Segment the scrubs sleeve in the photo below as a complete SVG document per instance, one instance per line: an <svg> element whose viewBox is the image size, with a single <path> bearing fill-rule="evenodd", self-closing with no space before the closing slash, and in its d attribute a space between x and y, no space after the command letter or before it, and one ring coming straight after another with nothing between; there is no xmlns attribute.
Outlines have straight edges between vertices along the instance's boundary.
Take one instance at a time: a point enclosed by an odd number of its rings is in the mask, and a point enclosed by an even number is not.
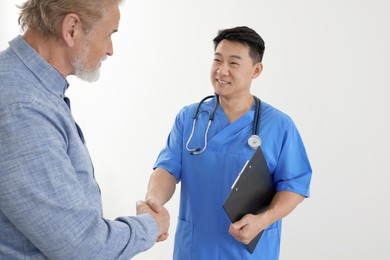
<svg viewBox="0 0 390 260"><path fill-rule="evenodd" d="M274 173L274 181L276 184L276 190L279 191L285 190L297 193L305 197L309 197L310 193L309 188L311 179L312 171L308 157L301 137L295 125L291 119L287 118L284 122L285 126L285 132L284 132L282 145Z"/></svg>
<svg viewBox="0 0 390 260"><path fill-rule="evenodd" d="M170 173L176 178L177 182L180 182L181 178L181 168L183 145L184 142L183 137L183 129L184 121L186 117L185 114L188 109L185 106L179 113L176 117L175 121L167 140L165 147L161 151L157 159L153 169L160 168L164 169Z"/></svg>

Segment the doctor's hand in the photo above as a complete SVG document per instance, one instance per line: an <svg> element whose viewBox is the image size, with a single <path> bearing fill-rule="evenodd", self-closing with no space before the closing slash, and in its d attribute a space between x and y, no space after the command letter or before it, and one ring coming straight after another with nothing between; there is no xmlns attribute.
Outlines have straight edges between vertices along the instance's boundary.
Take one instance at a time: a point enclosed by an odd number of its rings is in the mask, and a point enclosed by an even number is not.
<svg viewBox="0 0 390 260"><path fill-rule="evenodd" d="M268 226L262 217L262 214L256 215L250 214L246 214L243 218L236 222L231 224L229 229L229 233L237 240L245 244L249 244L250 242L254 237Z"/></svg>
<svg viewBox="0 0 390 260"><path fill-rule="evenodd" d="M148 196L145 201L146 203L154 212L159 213L159 212L164 211L168 212L158 199L152 196ZM163 233L158 237L157 242L159 242L163 241L167 239L169 235L168 230L164 233Z"/></svg>
<svg viewBox="0 0 390 260"><path fill-rule="evenodd" d="M155 220L157 222L158 228L158 235L157 242L163 241L167 239L170 222L170 216L167 210L162 206L158 206L157 204L153 204L151 205L147 204L143 201L138 201L136 205L137 215L138 215L146 213L150 214Z"/></svg>

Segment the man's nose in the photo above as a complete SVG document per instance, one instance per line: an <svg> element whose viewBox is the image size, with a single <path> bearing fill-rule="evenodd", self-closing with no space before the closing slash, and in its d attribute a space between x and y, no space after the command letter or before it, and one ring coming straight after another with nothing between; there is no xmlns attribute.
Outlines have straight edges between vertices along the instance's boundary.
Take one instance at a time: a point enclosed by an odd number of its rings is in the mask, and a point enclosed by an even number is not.
<svg viewBox="0 0 390 260"><path fill-rule="evenodd" d="M107 47L106 53L108 56L112 56L113 54L113 44L111 38L110 40Z"/></svg>
<svg viewBox="0 0 390 260"><path fill-rule="evenodd" d="M229 69L227 64L226 63L222 63L221 65L220 63L220 67L217 69L217 73L223 75L228 75L229 73Z"/></svg>

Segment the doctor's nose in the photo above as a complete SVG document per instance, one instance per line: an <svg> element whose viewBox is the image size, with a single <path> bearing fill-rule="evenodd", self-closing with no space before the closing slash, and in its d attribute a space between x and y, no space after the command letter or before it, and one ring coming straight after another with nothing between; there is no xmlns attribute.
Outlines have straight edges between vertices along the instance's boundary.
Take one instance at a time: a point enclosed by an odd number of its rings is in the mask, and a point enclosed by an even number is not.
<svg viewBox="0 0 390 260"><path fill-rule="evenodd" d="M229 69L227 65L223 64L221 64L217 70L217 73L220 75L228 75L229 73Z"/></svg>

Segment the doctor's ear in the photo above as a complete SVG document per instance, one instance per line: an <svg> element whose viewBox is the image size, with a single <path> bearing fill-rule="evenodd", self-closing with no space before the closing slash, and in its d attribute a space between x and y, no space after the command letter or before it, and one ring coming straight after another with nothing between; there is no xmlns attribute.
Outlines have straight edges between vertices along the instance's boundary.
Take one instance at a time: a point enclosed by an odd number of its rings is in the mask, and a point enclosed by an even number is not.
<svg viewBox="0 0 390 260"><path fill-rule="evenodd" d="M252 77L254 79L258 77L261 73L263 69L263 66L261 62L259 62L254 65L254 69Z"/></svg>
<svg viewBox="0 0 390 260"><path fill-rule="evenodd" d="M77 14L71 13L65 16L62 22L61 29L61 35L66 44L70 47L74 47L77 37L78 37L83 34L83 32L80 18Z"/></svg>

